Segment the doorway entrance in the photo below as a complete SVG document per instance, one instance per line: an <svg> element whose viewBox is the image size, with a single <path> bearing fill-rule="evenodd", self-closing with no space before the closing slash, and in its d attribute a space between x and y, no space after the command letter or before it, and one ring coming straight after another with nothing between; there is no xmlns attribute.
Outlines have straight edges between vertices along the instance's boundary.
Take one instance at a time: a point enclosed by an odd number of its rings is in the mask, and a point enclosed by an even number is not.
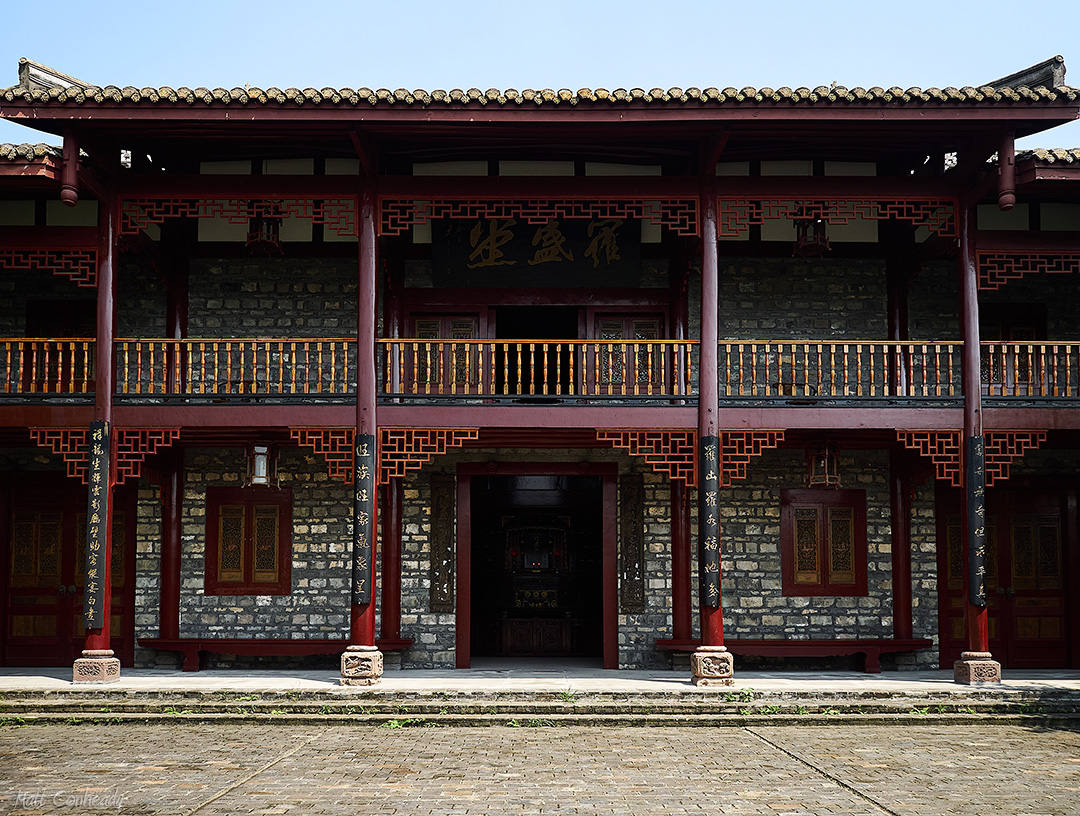
<svg viewBox="0 0 1080 816"><path fill-rule="evenodd" d="M3 601L0 611L0 666L70 666L81 653L86 638L82 615L86 529L86 489L61 474L20 474L0 503L0 553L5 567L2 576ZM133 658L134 581L128 578L134 574L135 493L115 488L112 533L112 566L111 647L123 665L131 665Z"/></svg>
<svg viewBox="0 0 1080 816"><path fill-rule="evenodd" d="M518 340L539 341L535 343L498 343L495 352L495 394L515 397L524 401L545 401L567 396L577 389L572 388L573 359L577 351L575 344L564 342L579 339L579 312L576 306L500 306L496 308L495 335L497 340Z"/></svg>
<svg viewBox="0 0 1080 816"><path fill-rule="evenodd" d="M531 657L549 659L576 657L602 659L604 668L618 668L616 585L616 517L617 465L605 463L491 463L459 465L457 492L457 667L469 668L472 655L491 657Z"/></svg>
<svg viewBox="0 0 1080 816"><path fill-rule="evenodd" d="M992 654L1005 668L1064 668L1070 666L1069 632L1075 626L1074 599L1067 594L1070 554L1066 503L1057 491L991 489L987 491L987 568L986 577L989 641ZM950 665L966 647L964 614L967 602L966 573L968 563L958 511L959 495L953 492L949 502L954 511L946 514L939 527L944 573L941 622L942 665Z"/></svg>
<svg viewBox="0 0 1080 816"><path fill-rule="evenodd" d="M600 477L590 476L524 475L472 478L472 571L474 591L472 598L472 655L477 656L528 657L600 657L602 645L602 530Z"/></svg>

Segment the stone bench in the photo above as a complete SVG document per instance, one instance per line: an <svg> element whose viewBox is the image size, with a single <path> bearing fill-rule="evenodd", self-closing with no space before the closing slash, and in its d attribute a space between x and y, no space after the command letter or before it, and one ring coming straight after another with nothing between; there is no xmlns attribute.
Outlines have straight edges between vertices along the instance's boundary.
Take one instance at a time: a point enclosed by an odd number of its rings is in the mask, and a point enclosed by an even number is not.
<svg viewBox="0 0 1080 816"><path fill-rule="evenodd" d="M166 651L174 651L183 653L182 671L195 672L200 670L200 652L252 656L303 656L344 653L350 643L343 639L280 639L258 638L181 638L175 639L153 638L140 638L138 642L142 647ZM376 639L376 646L382 651L403 651L412 645L412 639L388 640Z"/></svg>
<svg viewBox="0 0 1080 816"><path fill-rule="evenodd" d="M887 638L863 639L817 639L807 640L785 639L725 639L724 644L733 655L776 657L827 657L860 654L864 655L864 669L866 673L881 673L880 654L914 651L933 646L931 639L909 639ZM670 651L693 652L701 643L697 640L659 640L655 641L658 648Z"/></svg>

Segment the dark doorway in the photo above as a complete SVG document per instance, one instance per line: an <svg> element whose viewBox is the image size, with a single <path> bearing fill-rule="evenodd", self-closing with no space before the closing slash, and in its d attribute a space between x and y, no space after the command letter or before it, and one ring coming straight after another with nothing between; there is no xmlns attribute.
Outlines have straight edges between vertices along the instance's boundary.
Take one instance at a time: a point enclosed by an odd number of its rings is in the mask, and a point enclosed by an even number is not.
<svg viewBox="0 0 1080 816"><path fill-rule="evenodd" d="M573 358L577 353L576 344L569 342L579 338L579 316L577 307L567 306L501 306L496 309L496 340L529 341L497 344L495 358L495 394L531 401L555 400L572 395L576 389L572 387Z"/></svg>
<svg viewBox="0 0 1080 816"><path fill-rule="evenodd" d="M519 475L513 476L472 477L472 553L471 648L475 656L534 657L601 657L603 644L602 564L603 540L601 477L592 476Z"/></svg>

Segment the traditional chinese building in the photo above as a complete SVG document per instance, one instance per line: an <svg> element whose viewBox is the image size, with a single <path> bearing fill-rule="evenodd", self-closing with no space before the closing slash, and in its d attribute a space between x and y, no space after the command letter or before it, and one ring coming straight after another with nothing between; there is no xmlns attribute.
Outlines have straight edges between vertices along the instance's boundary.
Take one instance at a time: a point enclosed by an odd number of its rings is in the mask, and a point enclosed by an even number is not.
<svg viewBox="0 0 1080 816"><path fill-rule="evenodd" d="M384 667L467 667L479 658L588 658L607 668L675 666L703 684L729 684L736 666L950 667L960 682L995 681L1003 667L1080 667L1080 322L1080 151L1015 152L1014 140L1078 118L1080 91L1065 85L1061 57L980 87L462 92L96 87L23 59L17 85L0 92L0 112L59 145L0 147L0 468L1 660L4 665L74 665L75 680L110 680L125 666L275 665L340 657L343 683L376 683Z"/></svg>

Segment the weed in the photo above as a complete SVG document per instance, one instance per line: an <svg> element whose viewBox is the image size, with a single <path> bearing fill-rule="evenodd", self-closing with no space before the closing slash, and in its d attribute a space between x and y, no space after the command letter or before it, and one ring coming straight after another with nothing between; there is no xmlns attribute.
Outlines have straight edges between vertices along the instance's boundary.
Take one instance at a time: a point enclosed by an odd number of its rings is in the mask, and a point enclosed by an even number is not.
<svg viewBox="0 0 1080 816"><path fill-rule="evenodd" d="M753 689L748 687L749 688L742 689L735 691L727 692L724 699L728 702L753 702L757 696Z"/></svg>
<svg viewBox="0 0 1080 816"><path fill-rule="evenodd" d="M517 719L512 719L506 724L510 727L520 727L520 724Z"/></svg>
<svg viewBox="0 0 1080 816"><path fill-rule="evenodd" d="M392 728L397 729L402 728L422 726L426 724L425 718L407 718L405 719L392 719L383 723L381 727Z"/></svg>
<svg viewBox="0 0 1080 816"><path fill-rule="evenodd" d="M564 701L569 702L573 701L578 695L578 693L572 690L565 690L558 694L559 698Z"/></svg>
<svg viewBox="0 0 1080 816"><path fill-rule="evenodd" d="M327 715L332 713L332 709L330 705L324 704L318 709L318 713L323 715Z"/></svg>
<svg viewBox="0 0 1080 816"><path fill-rule="evenodd" d="M284 715L288 713L285 709L281 709L275 708L270 711L270 715Z"/></svg>
<svg viewBox="0 0 1080 816"><path fill-rule="evenodd" d="M28 723L21 717L15 716L13 717L0 717L0 727L18 727L28 725Z"/></svg>
<svg viewBox="0 0 1080 816"><path fill-rule="evenodd" d="M921 707L923 708L913 706L909 713L917 715L925 715L929 713L929 707Z"/></svg>
<svg viewBox="0 0 1080 816"><path fill-rule="evenodd" d="M112 713L112 709L109 707L102 707L100 711L102 712L100 713Z"/></svg>
<svg viewBox="0 0 1080 816"><path fill-rule="evenodd" d="M538 727L546 727L553 726L554 722L547 719L535 718L531 718L525 722L525 727L535 728Z"/></svg>
<svg viewBox="0 0 1080 816"><path fill-rule="evenodd" d="M826 716L835 716L841 714L841 711L835 707L830 706L822 709L819 713Z"/></svg>
<svg viewBox="0 0 1080 816"><path fill-rule="evenodd" d="M770 705L759 708L759 712L763 714L767 714L772 715L781 713L781 707L777 705Z"/></svg>
<svg viewBox="0 0 1080 816"><path fill-rule="evenodd" d="M235 698L240 701L254 701L259 699L259 695L255 694L248 694L250 695L245 695Z"/></svg>

